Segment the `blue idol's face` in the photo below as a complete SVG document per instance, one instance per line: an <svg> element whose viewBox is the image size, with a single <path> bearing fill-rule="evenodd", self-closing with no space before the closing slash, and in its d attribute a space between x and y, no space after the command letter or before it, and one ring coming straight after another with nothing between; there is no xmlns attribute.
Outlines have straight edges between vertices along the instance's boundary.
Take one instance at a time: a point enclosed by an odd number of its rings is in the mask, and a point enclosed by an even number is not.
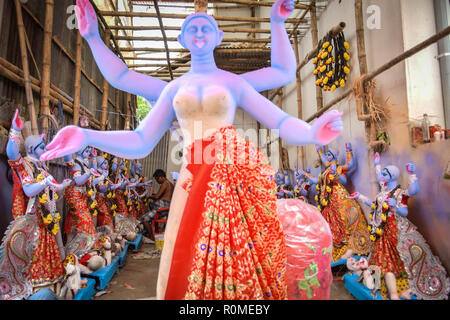
<svg viewBox="0 0 450 320"><path fill-rule="evenodd" d="M182 41L180 41L183 46L187 49L194 55L202 55L207 54L213 51L216 46L220 44L221 40L221 32L217 32L215 28L212 24L207 18L199 16L194 18L189 22L181 36Z"/></svg>
<svg viewBox="0 0 450 320"><path fill-rule="evenodd" d="M101 165L100 169L101 168L103 170L107 170L108 168L108 161L104 161Z"/></svg>
<svg viewBox="0 0 450 320"><path fill-rule="evenodd" d="M336 160L334 154L332 152L328 151L326 155L326 158L328 162L331 162Z"/></svg>
<svg viewBox="0 0 450 320"><path fill-rule="evenodd" d="M39 159L40 156L45 152L45 148L46 146L43 140L40 140L33 148L33 152L36 158Z"/></svg>
<svg viewBox="0 0 450 320"><path fill-rule="evenodd" d="M391 181L392 179L392 178L391 174L387 168L384 168L379 172L378 177L378 181L381 183L387 183Z"/></svg>
<svg viewBox="0 0 450 320"><path fill-rule="evenodd" d="M88 158L90 153L89 148L84 148L84 149L79 151L78 153L79 157L83 158L81 159L86 159Z"/></svg>

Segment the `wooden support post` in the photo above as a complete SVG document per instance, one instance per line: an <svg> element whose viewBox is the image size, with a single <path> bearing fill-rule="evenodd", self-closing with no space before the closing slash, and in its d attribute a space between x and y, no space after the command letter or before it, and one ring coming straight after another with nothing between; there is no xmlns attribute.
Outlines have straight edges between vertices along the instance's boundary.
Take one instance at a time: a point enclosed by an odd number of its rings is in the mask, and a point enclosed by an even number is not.
<svg viewBox="0 0 450 320"><path fill-rule="evenodd" d="M288 168L285 168L283 158L283 152L282 141L281 137L278 138L279 150L279 160L280 164L279 166L280 170L285 170ZM278 95L278 105L281 110L283 110L283 90L281 90Z"/></svg>
<svg viewBox="0 0 450 320"><path fill-rule="evenodd" d="M77 31L76 48L75 74L74 77L75 82L74 85L74 90L73 113L73 124L78 125L80 110L80 103L81 81L81 68L82 42L82 38L81 34Z"/></svg>
<svg viewBox="0 0 450 320"><path fill-rule="evenodd" d="M104 77L103 84L103 92L101 108L102 111L101 116L101 130L105 130L106 126L107 115L108 103L109 86L108 81ZM108 28L105 31L105 38L104 40L107 47L109 47L111 32Z"/></svg>
<svg viewBox="0 0 450 320"><path fill-rule="evenodd" d="M298 114L297 114L299 119L302 119L303 115L302 108L302 102L301 81L301 77L300 70L297 70L296 75L296 82L297 98ZM299 164L298 164L300 168L304 169L304 147L300 145L297 149L298 158L299 160ZM298 66L299 60L299 52L298 43L297 32L295 32L294 37L294 50L296 58L296 62Z"/></svg>
<svg viewBox="0 0 450 320"><path fill-rule="evenodd" d="M31 130L33 135L37 135L40 133L38 131L36 114L34 109L34 105L32 89L30 77L28 60L25 37L25 30L23 22L22 12L22 8L19 0L14 0L16 9L16 13L20 45L22 66L23 71L25 91L26 95L27 107L31 124Z"/></svg>
<svg viewBox="0 0 450 320"><path fill-rule="evenodd" d="M170 52L168 46L166 34L164 28L163 23L159 9L158 5L157 0L154 0L154 5L159 23L164 42L165 51L166 55L167 63L167 67L169 71L171 80L173 80L172 67L171 68L170 56Z"/></svg>
<svg viewBox="0 0 450 320"><path fill-rule="evenodd" d="M369 169L369 176L372 193L376 191L375 187L376 179L372 169L374 165L373 158L374 154L371 146L371 142L376 140L376 129L375 125L367 114L366 105L366 101L364 96L360 99L356 99L358 119L365 122L365 127L367 150ZM360 71L360 75L364 75L368 73L365 44L364 22L363 15L362 0L355 0L355 18L357 42L358 58ZM367 91L367 82L363 80L363 85L364 95Z"/></svg>
<svg viewBox="0 0 450 320"><path fill-rule="evenodd" d="M130 128L130 118L131 114L130 105L130 100L131 94L127 92L126 95L126 117L124 126L124 130L129 130Z"/></svg>
<svg viewBox="0 0 450 320"><path fill-rule="evenodd" d="M45 0L45 17L44 28L43 45L42 68L41 93L41 101L40 114L45 115L50 115L49 103L50 99L51 66L51 56L52 34L53 22L54 4L54 0ZM47 133L48 125L48 120L44 119L41 124L42 133Z"/></svg>
<svg viewBox="0 0 450 320"><path fill-rule="evenodd" d="M316 12L315 0L311 0L311 8L310 12L311 16L311 26L312 42L313 48L317 48L319 40L318 39L317 17ZM323 101L322 88L318 87L316 87L316 95L317 109L319 110L323 108Z"/></svg>
<svg viewBox="0 0 450 320"><path fill-rule="evenodd" d="M117 89L115 89L115 113L116 111L115 118L115 130L120 130L120 122L119 124L120 118L120 114L119 97L119 90Z"/></svg>

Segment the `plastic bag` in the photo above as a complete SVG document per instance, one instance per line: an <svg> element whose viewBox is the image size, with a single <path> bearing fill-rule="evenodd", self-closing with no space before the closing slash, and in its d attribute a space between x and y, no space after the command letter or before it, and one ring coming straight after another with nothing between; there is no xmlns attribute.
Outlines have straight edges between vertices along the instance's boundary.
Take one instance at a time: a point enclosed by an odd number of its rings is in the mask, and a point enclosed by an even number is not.
<svg viewBox="0 0 450 320"><path fill-rule="evenodd" d="M277 203L278 215L283 227L286 241L287 259L287 267L286 274L288 294L288 299L293 300L328 300L330 296L330 289L332 281L331 263L332 257L332 235L328 224L322 216L320 212L315 207L297 199L279 199Z"/></svg>

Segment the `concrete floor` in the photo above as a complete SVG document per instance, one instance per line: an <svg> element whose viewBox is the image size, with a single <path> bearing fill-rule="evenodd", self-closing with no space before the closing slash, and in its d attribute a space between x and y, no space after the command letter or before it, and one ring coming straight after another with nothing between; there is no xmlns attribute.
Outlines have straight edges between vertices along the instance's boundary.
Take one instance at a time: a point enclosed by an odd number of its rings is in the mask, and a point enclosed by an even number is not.
<svg viewBox="0 0 450 320"><path fill-rule="evenodd" d="M94 297L94 300L151 300L155 299L156 293L156 289L157 277L160 259L159 258L138 260L133 258L134 253L129 250L127 258L126 265L119 270L110 282L110 286L104 290L109 292L99 297ZM353 296L344 288L344 282L338 278L332 282L330 296L330 300L355 300ZM147 252L154 249L154 245L144 244L140 247L140 252Z"/></svg>

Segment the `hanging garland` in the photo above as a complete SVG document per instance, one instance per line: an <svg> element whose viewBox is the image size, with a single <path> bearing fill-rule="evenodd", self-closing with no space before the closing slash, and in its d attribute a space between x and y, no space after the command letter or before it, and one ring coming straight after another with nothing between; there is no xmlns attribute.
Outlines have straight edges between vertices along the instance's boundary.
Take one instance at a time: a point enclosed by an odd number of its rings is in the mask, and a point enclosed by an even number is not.
<svg viewBox="0 0 450 320"><path fill-rule="evenodd" d="M56 236L59 231L59 225L58 223L61 218L60 213L56 209L56 201L59 197L54 188L52 187L46 187L38 196L39 203L41 204L41 218L44 225L52 234ZM35 179L36 183L41 181L45 178L42 173L39 173ZM51 211L48 209L50 207Z"/></svg>
<svg viewBox="0 0 450 320"><path fill-rule="evenodd" d="M318 204L317 208L321 213L329 204L329 199L330 199L334 184L335 184L336 176L330 172L329 174L325 172L323 174L319 174L319 180L317 185L316 186L318 193L315 197L315 201L316 200Z"/></svg>
<svg viewBox="0 0 450 320"><path fill-rule="evenodd" d="M331 32L330 32L319 42L316 56L313 60L313 63L316 67L313 73L316 78L316 86L320 87L324 90L334 92L337 88L346 86L347 76L350 72L350 66L349 62L350 58L349 49L350 48L349 43L345 41L345 37L343 32L338 33L336 36L332 37Z"/></svg>

